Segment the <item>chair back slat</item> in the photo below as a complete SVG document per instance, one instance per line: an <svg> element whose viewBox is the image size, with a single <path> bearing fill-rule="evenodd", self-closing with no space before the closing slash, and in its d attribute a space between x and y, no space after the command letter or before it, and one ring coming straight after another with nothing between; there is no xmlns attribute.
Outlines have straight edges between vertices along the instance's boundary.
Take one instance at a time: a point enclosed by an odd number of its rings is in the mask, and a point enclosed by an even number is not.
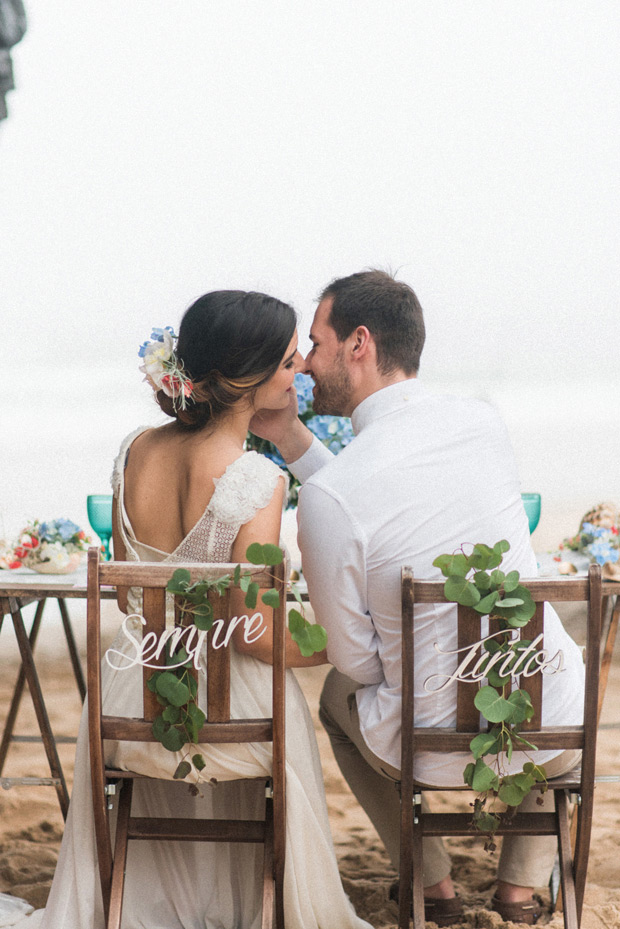
<svg viewBox="0 0 620 929"><path fill-rule="evenodd" d="M207 655L207 718L209 722L227 722L230 718L230 647L213 648L212 633L210 633ZM209 601L213 606L216 617L228 618L230 598L228 591L220 597L214 592L209 592Z"/></svg>
<svg viewBox="0 0 620 929"><path fill-rule="evenodd" d="M522 728L529 731L540 730L542 723L542 707L543 673L536 673L531 676L521 678L521 687L529 693L534 709L534 713L531 719L523 723ZM539 648L544 648L544 603L538 602L536 606L536 612L527 625L520 630L520 638L534 642L539 636L543 636Z"/></svg>
<svg viewBox="0 0 620 929"><path fill-rule="evenodd" d="M143 635L153 634L159 638L165 630L166 624L166 605L165 588L143 588L143 596L142 615L146 621L146 625L143 630ZM153 668L143 667L143 718L152 722L161 711L161 707L157 700L156 694L148 688L147 683L153 672ZM161 661L165 660L162 655Z"/></svg>
<svg viewBox="0 0 620 929"><path fill-rule="evenodd" d="M457 732L474 732L479 730L480 714L473 702L479 687L475 682L471 683L458 680L457 685L457 719L456 728ZM481 630L480 615L472 609L459 605L457 609L457 618L458 630L457 637L459 653L457 657L457 662L464 656L465 652L460 650L469 648L480 640Z"/></svg>

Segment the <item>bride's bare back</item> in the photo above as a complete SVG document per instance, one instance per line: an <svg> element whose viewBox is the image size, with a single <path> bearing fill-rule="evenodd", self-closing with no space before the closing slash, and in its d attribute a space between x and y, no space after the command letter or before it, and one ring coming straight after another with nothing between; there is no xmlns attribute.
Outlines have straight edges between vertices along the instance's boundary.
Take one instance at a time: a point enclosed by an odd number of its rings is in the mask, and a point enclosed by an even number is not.
<svg viewBox="0 0 620 929"><path fill-rule="evenodd" d="M238 443L222 430L217 429L208 434L183 432L175 423L141 433L131 446L125 472L125 507L136 537L140 542L165 552L173 552L202 516L215 489L214 479L220 478L228 466L243 453Z"/></svg>

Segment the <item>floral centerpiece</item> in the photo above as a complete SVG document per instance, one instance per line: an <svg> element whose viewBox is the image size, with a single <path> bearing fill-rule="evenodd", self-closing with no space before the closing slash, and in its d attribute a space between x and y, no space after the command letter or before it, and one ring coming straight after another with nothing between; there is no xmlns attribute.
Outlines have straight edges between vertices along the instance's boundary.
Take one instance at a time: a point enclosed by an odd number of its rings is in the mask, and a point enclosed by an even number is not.
<svg viewBox="0 0 620 929"><path fill-rule="evenodd" d="M36 520L25 527L21 532L16 542L11 544L4 542L0 548L0 567L12 569L23 567L31 568L41 573L68 573L76 569L91 540L80 527L69 519L61 518L52 521L42 522Z"/></svg>
<svg viewBox="0 0 620 929"><path fill-rule="evenodd" d="M587 558L589 562L596 563L602 566L604 575L614 578L620 578L620 511L613 503L602 503L589 510L583 517L577 534L564 540L559 549L563 554L567 551L579 553ZM570 573L571 561L561 562L560 573ZM561 566L566 566L564 572Z"/></svg>
<svg viewBox="0 0 620 929"><path fill-rule="evenodd" d="M294 382L298 400L298 409L299 417L313 434L334 454L338 454L354 437L350 419L345 417L315 414L312 405L312 393L313 381L308 375L296 374ZM275 446L269 441L248 433L246 444L247 450L255 450L265 455L286 471L289 477L289 492L287 508L297 507L299 482L290 472Z"/></svg>

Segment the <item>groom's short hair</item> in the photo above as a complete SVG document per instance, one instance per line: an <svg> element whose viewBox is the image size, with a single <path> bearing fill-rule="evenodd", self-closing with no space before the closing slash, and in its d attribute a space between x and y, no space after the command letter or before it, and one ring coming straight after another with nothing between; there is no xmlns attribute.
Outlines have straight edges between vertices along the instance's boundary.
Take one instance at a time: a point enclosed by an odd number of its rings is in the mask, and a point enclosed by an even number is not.
<svg viewBox="0 0 620 929"><path fill-rule="evenodd" d="M425 330L422 308L412 288L386 272L372 269L334 280L323 291L319 299L333 298L329 323L335 331L339 342L344 341L358 325L366 326L374 338L377 351L377 365L381 374L389 375L400 369L409 376L417 373L425 338Z"/></svg>

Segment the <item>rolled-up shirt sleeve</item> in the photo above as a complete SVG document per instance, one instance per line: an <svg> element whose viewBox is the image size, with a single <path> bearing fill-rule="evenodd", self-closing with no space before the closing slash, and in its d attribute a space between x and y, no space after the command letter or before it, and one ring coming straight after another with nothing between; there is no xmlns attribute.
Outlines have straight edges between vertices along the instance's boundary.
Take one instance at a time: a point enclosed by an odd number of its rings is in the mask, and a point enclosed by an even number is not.
<svg viewBox="0 0 620 929"><path fill-rule="evenodd" d="M367 607L366 543L361 527L348 512L345 504L336 493L311 481L301 487L299 498L298 517L298 538L302 556L303 572L308 584L309 597L317 620L328 632L327 654L329 661L340 671L362 684L379 684L384 677L378 650L377 634Z"/></svg>
<svg viewBox="0 0 620 929"><path fill-rule="evenodd" d="M299 458L292 462L287 463L287 467L291 472L302 484L310 478L313 474L332 460L334 456L320 441L315 435L311 444L303 455Z"/></svg>

